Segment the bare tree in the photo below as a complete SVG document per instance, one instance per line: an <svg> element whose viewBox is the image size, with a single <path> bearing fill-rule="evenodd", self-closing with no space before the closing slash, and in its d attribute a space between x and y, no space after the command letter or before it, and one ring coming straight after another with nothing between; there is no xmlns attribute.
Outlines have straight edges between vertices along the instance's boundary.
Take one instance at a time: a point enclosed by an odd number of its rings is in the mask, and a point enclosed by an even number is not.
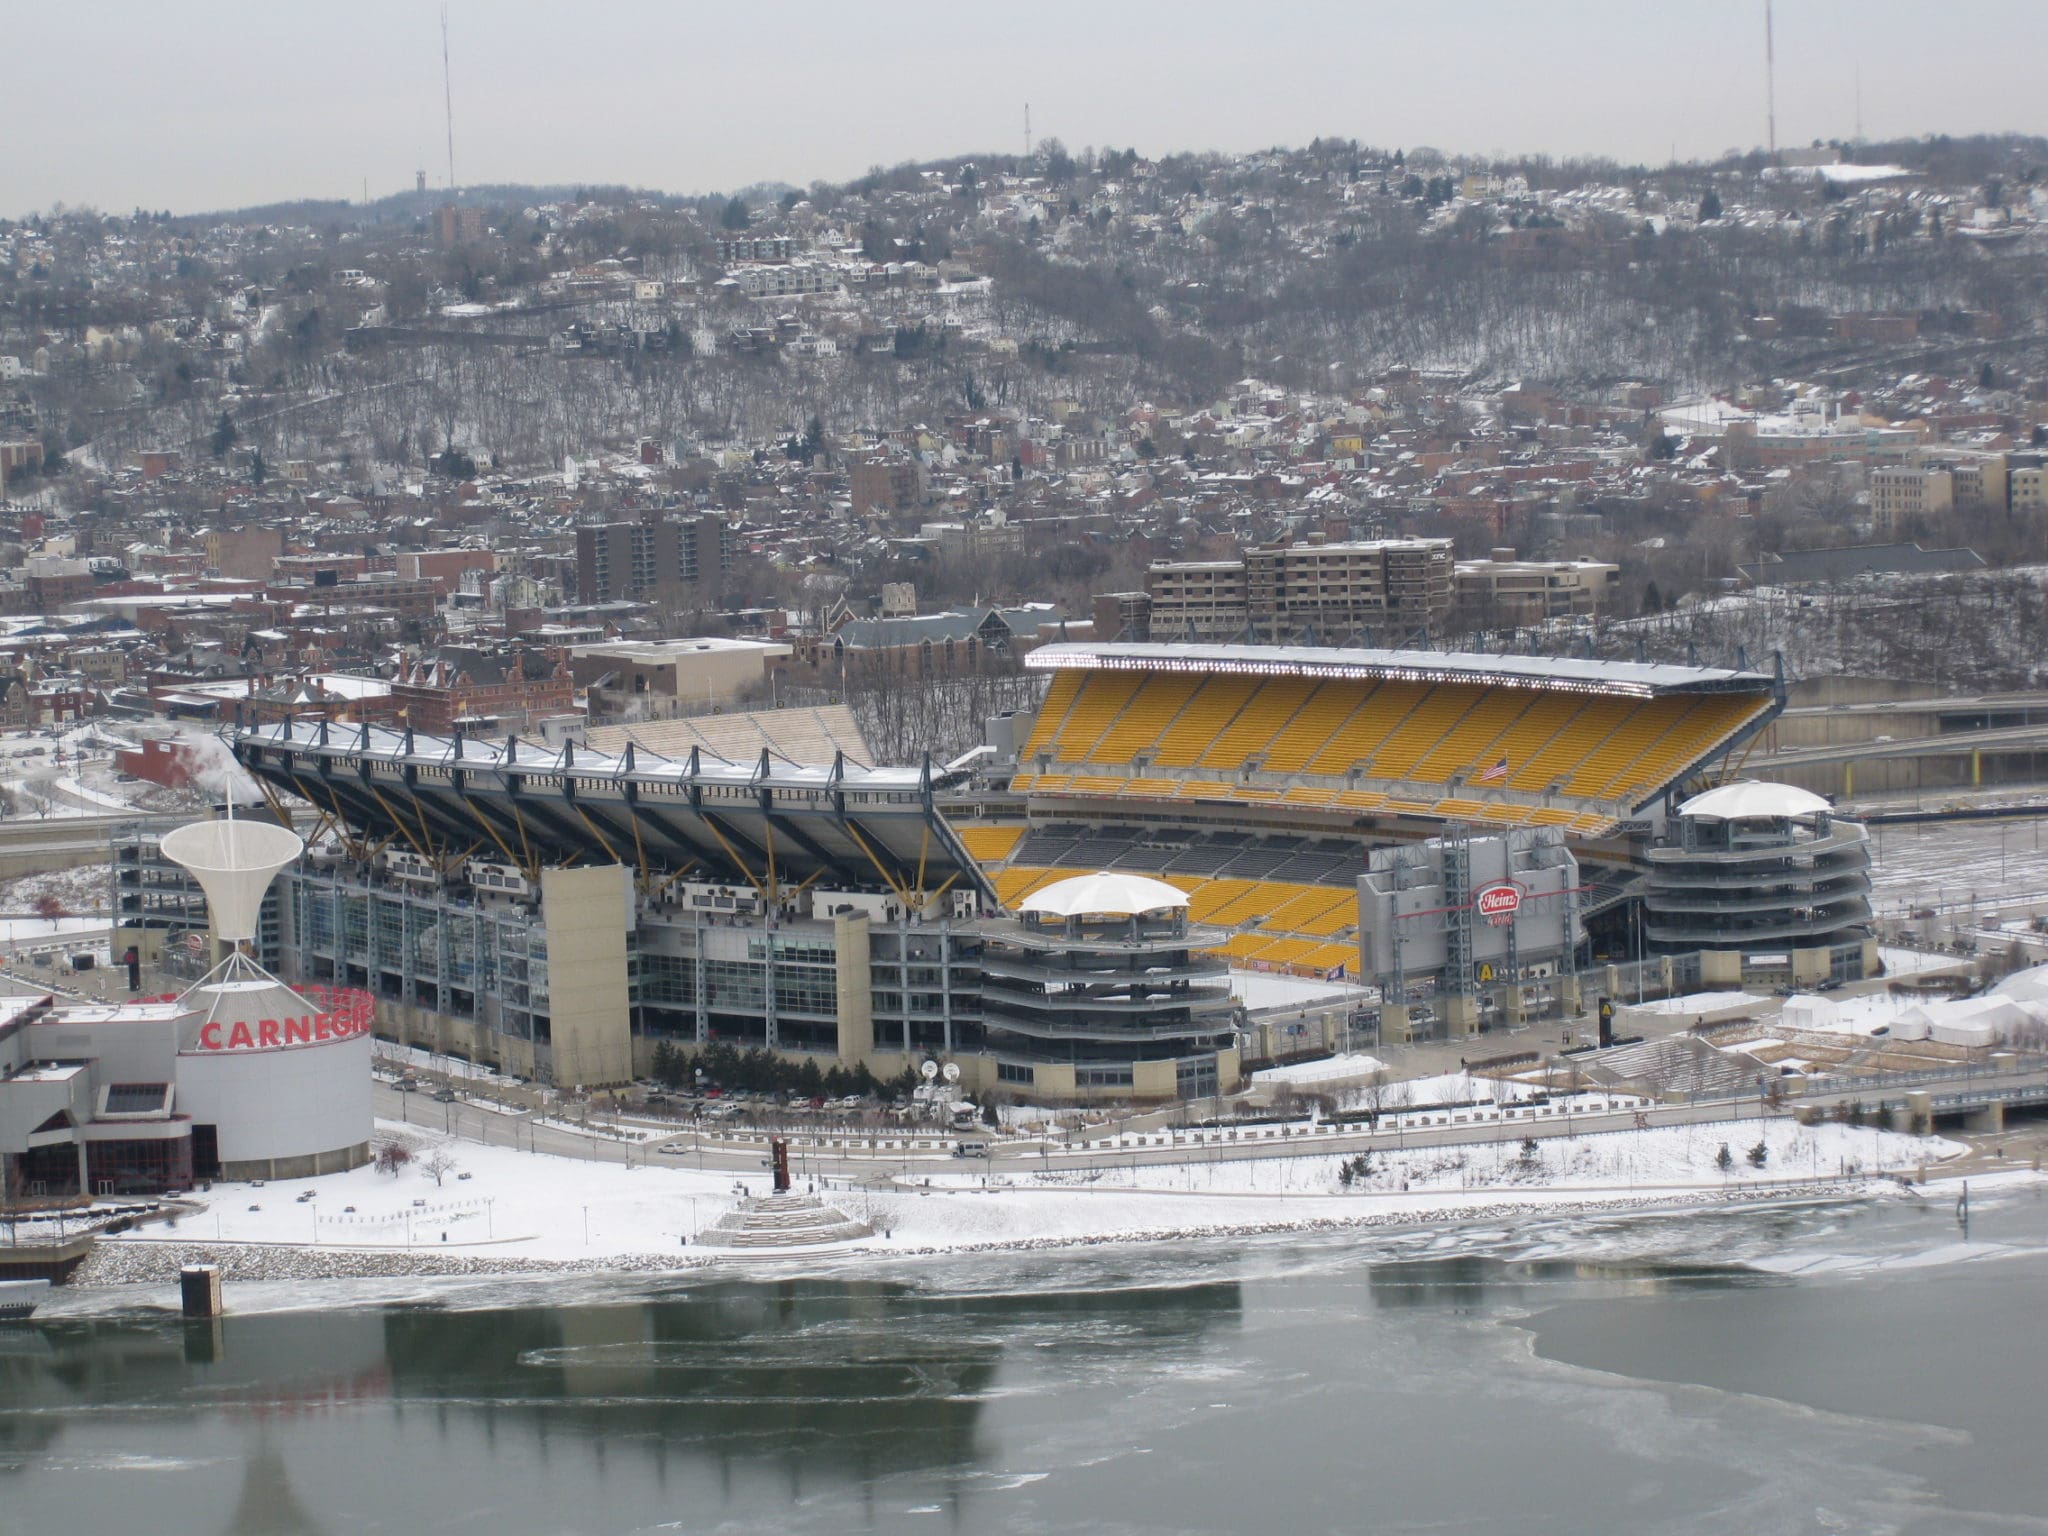
<svg viewBox="0 0 2048 1536"><path fill-rule="evenodd" d="M447 1174L456 1170L459 1162L446 1147L439 1147L432 1150L421 1163L422 1172L433 1179L437 1187L442 1185Z"/></svg>

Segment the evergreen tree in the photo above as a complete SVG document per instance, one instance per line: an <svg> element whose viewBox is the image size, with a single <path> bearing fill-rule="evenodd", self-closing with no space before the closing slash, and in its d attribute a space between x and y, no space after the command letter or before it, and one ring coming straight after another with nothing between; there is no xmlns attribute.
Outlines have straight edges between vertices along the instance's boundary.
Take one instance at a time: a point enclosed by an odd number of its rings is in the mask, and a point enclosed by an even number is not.
<svg viewBox="0 0 2048 1536"><path fill-rule="evenodd" d="M1722 205L1715 190L1708 188L1700 202L1698 216L1700 223L1721 219L1723 211Z"/></svg>
<svg viewBox="0 0 2048 1536"><path fill-rule="evenodd" d="M733 197L727 204L721 213L720 220L721 227L730 231L744 231L749 227L750 218L747 206L741 198Z"/></svg>
<svg viewBox="0 0 2048 1536"><path fill-rule="evenodd" d="M223 457L239 439L239 431L229 414L224 411L220 416L217 424L210 438L211 455L217 459Z"/></svg>

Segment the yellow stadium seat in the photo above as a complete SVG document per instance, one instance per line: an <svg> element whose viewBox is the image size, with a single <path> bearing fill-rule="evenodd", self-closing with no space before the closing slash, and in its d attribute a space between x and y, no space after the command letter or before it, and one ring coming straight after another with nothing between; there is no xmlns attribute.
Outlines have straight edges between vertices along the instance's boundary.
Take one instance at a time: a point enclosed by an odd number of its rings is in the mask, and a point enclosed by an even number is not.
<svg viewBox="0 0 2048 1536"><path fill-rule="evenodd" d="M1026 829L1020 826L980 825L965 825L957 828L963 845L978 862L985 864L997 863L1009 856L1021 840Z"/></svg>
<svg viewBox="0 0 2048 1536"><path fill-rule="evenodd" d="M1021 756L1022 761L1032 761L1041 753L1047 750L1070 710L1079 691L1082 674L1078 669L1061 669L1055 673Z"/></svg>
<svg viewBox="0 0 2048 1536"><path fill-rule="evenodd" d="M1302 964L1320 971L1330 971L1342 966L1355 970L1359 962L1359 952L1355 946L1344 944L1323 944L1303 958Z"/></svg>
<svg viewBox="0 0 2048 1536"><path fill-rule="evenodd" d="M1068 764L1088 761L1097 742L1127 706L1145 680L1143 673L1120 671L1087 671L1079 695L1052 740L1054 759Z"/></svg>
<svg viewBox="0 0 2048 1536"><path fill-rule="evenodd" d="M1191 700L1201 680L1198 675L1171 673L1149 674L1120 714L1087 754L1089 760L1103 764L1128 764L1141 752L1153 748L1164 730Z"/></svg>
<svg viewBox="0 0 2048 1536"><path fill-rule="evenodd" d="M1161 767L1193 767L1251 698L1261 678L1233 675L1204 679L1180 715L1164 730L1155 749L1154 764Z"/></svg>
<svg viewBox="0 0 2048 1536"><path fill-rule="evenodd" d="M1242 766L1246 759L1260 755L1313 691L1313 686L1307 679L1291 677L1262 678L1234 719L1217 735L1199 760L1200 766L1232 771Z"/></svg>
<svg viewBox="0 0 2048 1536"><path fill-rule="evenodd" d="M1429 690L1423 685L1385 680L1369 691L1358 706L1308 762L1306 772L1340 777L1361 763L1366 762Z"/></svg>
<svg viewBox="0 0 2048 1536"><path fill-rule="evenodd" d="M1367 689L1358 682L1345 680L1321 683L1313 689L1297 711L1260 753L1263 772L1289 774L1301 772L1359 705Z"/></svg>
<svg viewBox="0 0 2048 1536"><path fill-rule="evenodd" d="M1400 722L1368 760L1368 773L1372 778L1387 781L1413 778L1424 756L1437 746L1480 700L1486 690L1458 685L1445 685L1429 691Z"/></svg>

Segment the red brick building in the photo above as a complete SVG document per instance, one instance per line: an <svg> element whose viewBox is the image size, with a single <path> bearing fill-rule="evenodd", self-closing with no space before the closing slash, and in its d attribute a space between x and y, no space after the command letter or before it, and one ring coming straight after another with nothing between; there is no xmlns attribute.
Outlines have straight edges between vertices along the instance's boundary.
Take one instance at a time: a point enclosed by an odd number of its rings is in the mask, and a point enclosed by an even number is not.
<svg viewBox="0 0 2048 1536"><path fill-rule="evenodd" d="M564 656L553 651L517 646L507 652L493 653L449 648L436 658L415 663L393 681L391 701L397 721L429 734L449 735L459 720L465 729L486 735L529 730L541 719L575 712L574 685Z"/></svg>

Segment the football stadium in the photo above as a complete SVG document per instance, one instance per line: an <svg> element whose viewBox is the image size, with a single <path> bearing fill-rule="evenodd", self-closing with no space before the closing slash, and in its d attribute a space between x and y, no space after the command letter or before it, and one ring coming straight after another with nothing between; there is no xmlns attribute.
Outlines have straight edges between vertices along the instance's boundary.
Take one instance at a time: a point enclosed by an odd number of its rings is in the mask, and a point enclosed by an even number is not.
<svg viewBox="0 0 2048 1536"><path fill-rule="evenodd" d="M1719 776L1784 705L1781 682L1762 672L1545 657L1240 645L1058 644L1032 651L1025 664L1052 674L1044 703L1018 750L1012 789L1023 801L1019 820L962 829L1005 906L1077 868L1115 867L1152 873L1189 893L1193 921L1231 930L1223 949L1237 964L1329 977L1357 971L1358 883L1371 848L1438 837L1448 826L1483 833L1555 828L1568 840L1590 883L1582 914L1590 921L1617 905L1645 848L1683 794Z"/></svg>
<svg viewBox="0 0 2048 1536"><path fill-rule="evenodd" d="M1406 1003L1435 989L1472 1006L1422 1014L1453 1034L1489 1027L1484 986L1507 995L1507 1019L1580 1011L1580 974L1635 951L1638 990L1647 956L1636 896L1688 797L1733 775L1749 742L1784 706L1781 680L1756 671L1543 657L1282 646L1054 643L1024 662L1050 675L1040 709L990 722L988 745L948 765L876 766L845 706L592 729L581 746L288 723L242 732L235 752L287 815L291 796L318 814L311 852L281 885L282 966L296 980L360 987L378 999L379 1033L569 1086L643 1076L662 1041L764 1048L889 1075L936 1057L958 1063L963 1088L1051 1102L1228 1092L1258 1060L1329 1048L1382 998L1408 1022ZM1809 814L1798 835L1819 865L1775 898L1827 971L1862 963L1860 828L1817 827ZM1684 955L1659 959L1661 988L1766 962L1774 932L1731 895L1729 955L1716 962L1712 871L1692 880ZM1101 872L1093 890L1177 890L1186 906L1082 912L1059 883ZM1278 1036L1261 1020L1303 997L1319 1001L1320 1024ZM1031 917L1049 905L1081 934L1063 961ZM1755 852L1770 829L1718 822L1720 845ZM1237 1009L1219 1016L1216 958L1228 965ZM1823 923L1806 888L1830 890ZM1168 960L1132 958L1163 942Z"/></svg>

